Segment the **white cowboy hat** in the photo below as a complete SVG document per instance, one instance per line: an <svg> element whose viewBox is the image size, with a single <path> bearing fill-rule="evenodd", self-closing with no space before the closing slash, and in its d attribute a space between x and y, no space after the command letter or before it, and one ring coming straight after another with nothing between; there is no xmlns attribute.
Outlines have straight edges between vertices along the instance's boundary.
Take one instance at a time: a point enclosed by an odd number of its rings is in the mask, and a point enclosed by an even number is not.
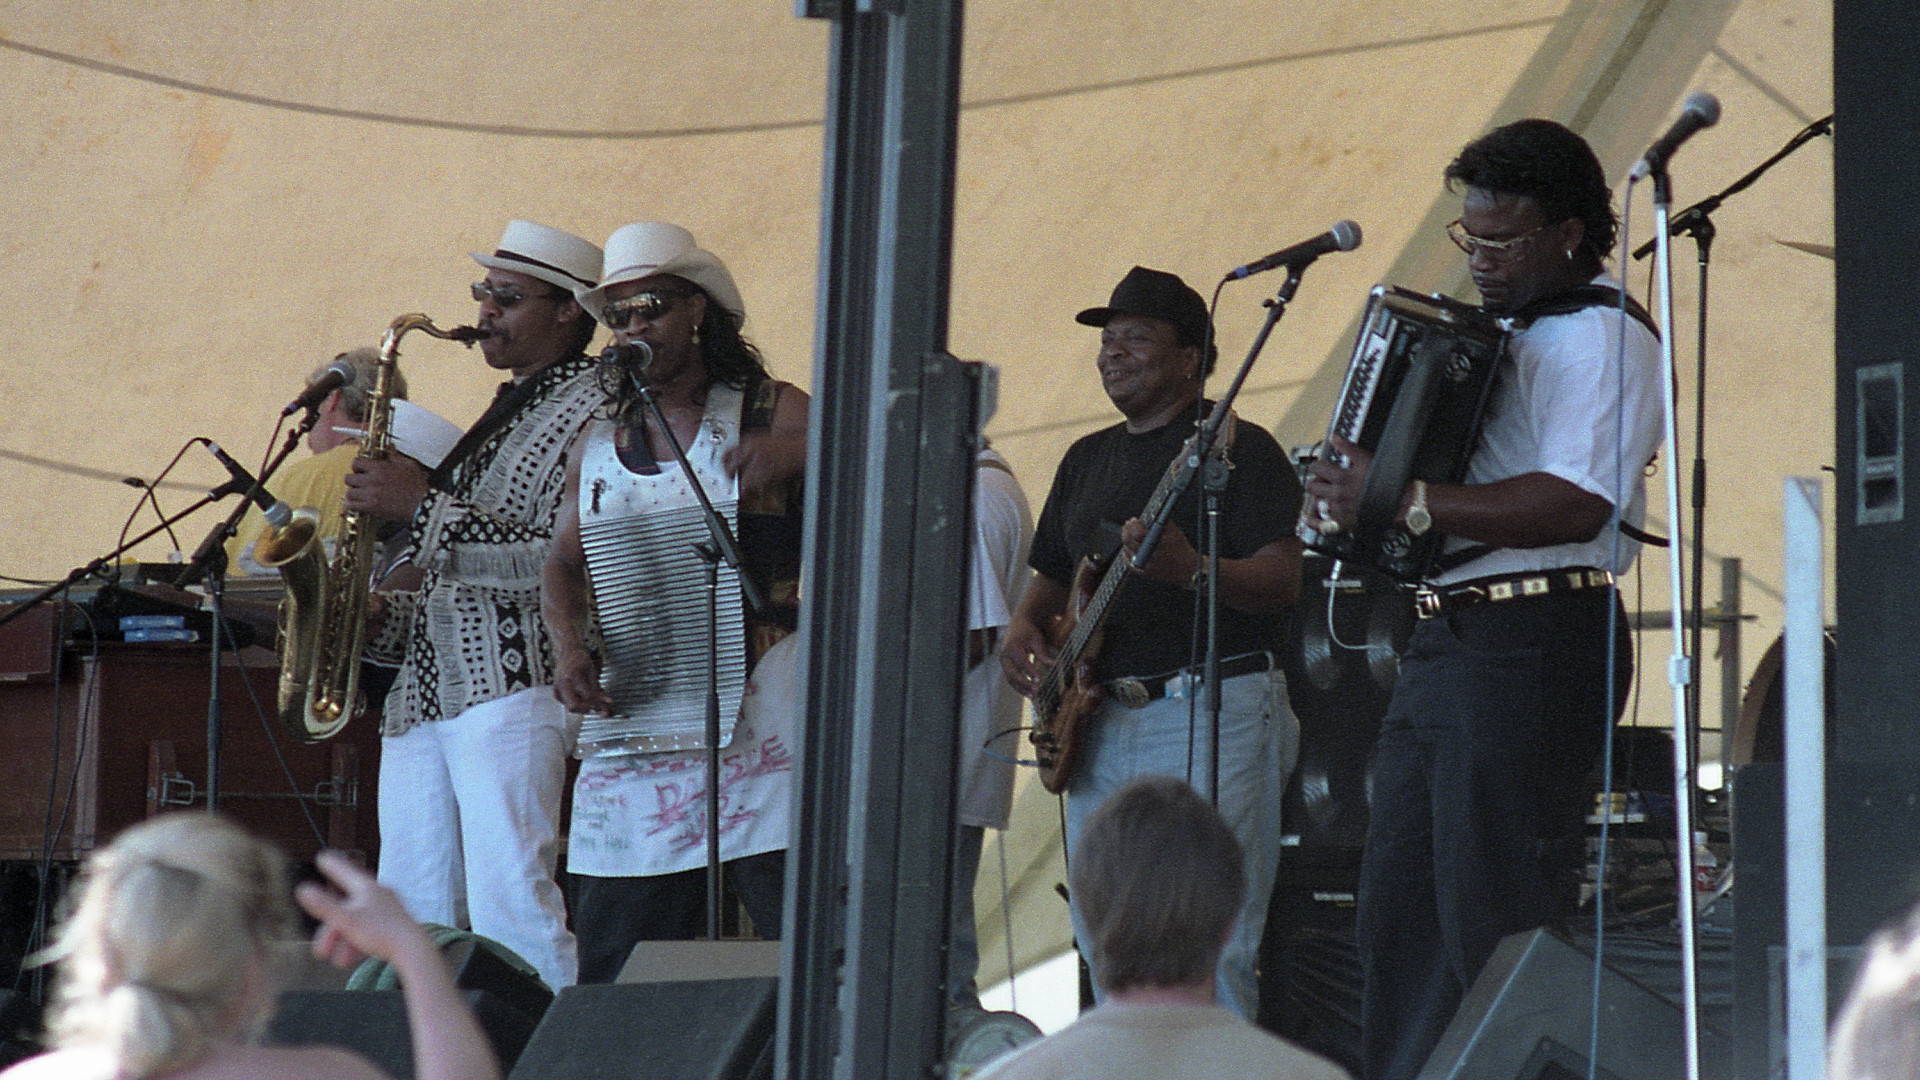
<svg viewBox="0 0 1920 1080"><path fill-rule="evenodd" d="M595 286L603 254L598 246L566 232L523 220L512 220L506 226L498 247L492 254L471 253L472 258L483 267L522 273L573 292Z"/></svg>
<svg viewBox="0 0 1920 1080"><path fill-rule="evenodd" d="M464 433L460 427L432 411L406 400L393 400L390 432L393 449L424 464L430 469L437 468Z"/></svg>
<svg viewBox="0 0 1920 1080"><path fill-rule="evenodd" d="M462 436L462 430L456 425L428 409L403 399L390 400L391 418L389 432L391 448L433 469L438 467ZM368 433L363 428L337 425L332 430L353 439L363 441Z"/></svg>
<svg viewBox="0 0 1920 1080"><path fill-rule="evenodd" d="M660 274L671 274L693 283L744 322L744 304L730 272L718 257L698 247L695 237L685 228L662 222L639 222L622 226L608 238L604 259L604 269L598 285L576 290L576 299L587 312L598 319L605 302L604 289L608 286Z"/></svg>

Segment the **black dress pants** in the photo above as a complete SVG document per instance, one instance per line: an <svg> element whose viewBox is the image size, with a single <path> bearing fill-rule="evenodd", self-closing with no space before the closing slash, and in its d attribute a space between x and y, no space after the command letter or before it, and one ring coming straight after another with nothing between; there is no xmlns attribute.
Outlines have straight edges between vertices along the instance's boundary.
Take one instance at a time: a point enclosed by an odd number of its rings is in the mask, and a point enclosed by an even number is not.
<svg viewBox="0 0 1920 1080"><path fill-rule="evenodd" d="M699 939L706 935L706 869L642 877L603 877L575 874L573 878L573 921L579 952L579 983L610 983L618 976L635 944L642 941ZM725 861L722 874L740 897L759 937L775 941L782 932L785 851L774 851Z"/></svg>
<svg viewBox="0 0 1920 1080"><path fill-rule="evenodd" d="M1597 589L1473 605L1420 623L1413 634L1379 738L1358 899L1357 936L1363 973L1362 1052L1364 1080L1408 1080L1418 1073L1472 982L1504 936L1546 924L1577 900L1578 874L1585 861L1584 819L1590 800L1588 777L1625 702L1632 668L1631 642L1613 589ZM1612 701L1608 701L1607 622L1610 608L1618 614Z"/></svg>

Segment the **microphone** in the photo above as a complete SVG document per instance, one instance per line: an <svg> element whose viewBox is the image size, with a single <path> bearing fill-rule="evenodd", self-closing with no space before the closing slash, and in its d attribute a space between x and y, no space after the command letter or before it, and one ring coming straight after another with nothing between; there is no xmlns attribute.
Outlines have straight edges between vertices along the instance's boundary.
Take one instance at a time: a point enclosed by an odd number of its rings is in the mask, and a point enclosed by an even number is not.
<svg viewBox="0 0 1920 1080"><path fill-rule="evenodd" d="M1698 131L1716 124L1720 117L1721 105L1714 95L1704 92L1696 92L1685 99L1682 112L1669 129L1652 145L1632 168L1629 174L1631 181L1644 180L1654 172L1664 170L1668 162L1681 145Z"/></svg>
<svg viewBox="0 0 1920 1080"><path fill-rule="evenodd" d="M285 417L301 411L314 409L334 391L352 385L356 379L356 372L350 363L342 359L335 359L301 394L283 409L281 416Z"/></svg>
<svg viewBox="0 0 1920 1080"><path fill-rule="evenodd" d="M638 377L645 374L650 367L653 360L653 353L650 346L644 341L636 340L625 344L617 343L610 344L602 350L601 361L618 365L627 371L630 377Z"/></svg>
<svg viewBox="0 0 1920 1080"><path fill-rule="evenodd" d="M273 497L247 469L229 455L216 443L210 440L200 440L230 473L231 481L222 488L241 492L261 509L268 523L277 528L284 528L291 518L293 509L287 504Z"/></svg>
<svg viewBox="0 0 1920 1080"><path fill-rule="evenodd" d="M1284 248L1256 261L1237 268L1228 275L1228 280L1239 280L1258 273L1283 266L1293 269L1302 268L1324 254L1337 251L1350 251L1360 246L1362 239L1361 227L1352 220L1343 220L1336 223L1326 232L1309 240Z"/></svg>

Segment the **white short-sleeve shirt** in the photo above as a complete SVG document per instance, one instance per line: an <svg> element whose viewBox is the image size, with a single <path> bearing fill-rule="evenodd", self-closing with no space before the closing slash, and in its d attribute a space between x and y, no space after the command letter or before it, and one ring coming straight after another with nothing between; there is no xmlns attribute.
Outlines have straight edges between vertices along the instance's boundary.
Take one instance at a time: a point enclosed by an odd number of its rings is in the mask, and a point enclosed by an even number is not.
<svg viewBox="0 0 1920 1080"><path fill-rule="evenodd" d="M964 825L1006 829L1010 815L1015 765L1024 741L1019 730L1024 702L1008 683L991 650L982 662L968 671L963 684L961 755L958 782L957 820ZM1027 561L1034 524L1027 499L1002 457L990 449L981 451L976 469L974 538L969 586L969 630L1006 627L1031 574Z"/></svg>
<svg viewBox="0 0 1920 1080"><path fill-rule="evenodd" d="M1484 484L1538 471L1556 476L1621 508L1622 520L1637 527L1645 522L1645 470L1657 450L1663 430L1658 341L1646 327L1614 306L1593 306L1568 314L1543 317L1513 336L1491 400L1479 444L1470 461L1465 483ZM1621 572L1630 567L1641 545L1622 534L1617 544L1612 530L1604 529L1592 541L1535 548L1501 548L1433 578L1436 584L1558 567L1589 566ZM1603 273L1592 283L1619 289L1620 283ZM1466 541L1452 540L1449 549L1466 546Z"/></svg>

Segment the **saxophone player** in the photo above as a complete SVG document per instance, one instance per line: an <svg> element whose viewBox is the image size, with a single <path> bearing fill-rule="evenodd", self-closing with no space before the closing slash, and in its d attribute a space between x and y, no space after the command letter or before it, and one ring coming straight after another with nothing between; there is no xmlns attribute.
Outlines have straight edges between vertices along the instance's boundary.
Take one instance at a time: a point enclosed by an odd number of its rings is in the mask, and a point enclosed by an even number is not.
<svg viewBox="0 0 1920 1080"><path fill-rule="evenodd" d="M578 960L554 873L565 762L573 743L564 711L552 693L552 652L541 622L541 574L565 480L566 448L602 400L587 348L596 326L573 295L596 285L602 256L598 246L558 229L513 220L493 252L473 254L486 276L471 286L486 363L509 376L489 408L432 472L404 458L357 459L347 479L346 508L408 523L410 558L421 574L417 589L376 595L368 613L381 624L368 650L371 658L401 664L384 709L379 805L382 845L378 876L420 920L470 928L522 955L555 990L575 982Z"/></svg>

